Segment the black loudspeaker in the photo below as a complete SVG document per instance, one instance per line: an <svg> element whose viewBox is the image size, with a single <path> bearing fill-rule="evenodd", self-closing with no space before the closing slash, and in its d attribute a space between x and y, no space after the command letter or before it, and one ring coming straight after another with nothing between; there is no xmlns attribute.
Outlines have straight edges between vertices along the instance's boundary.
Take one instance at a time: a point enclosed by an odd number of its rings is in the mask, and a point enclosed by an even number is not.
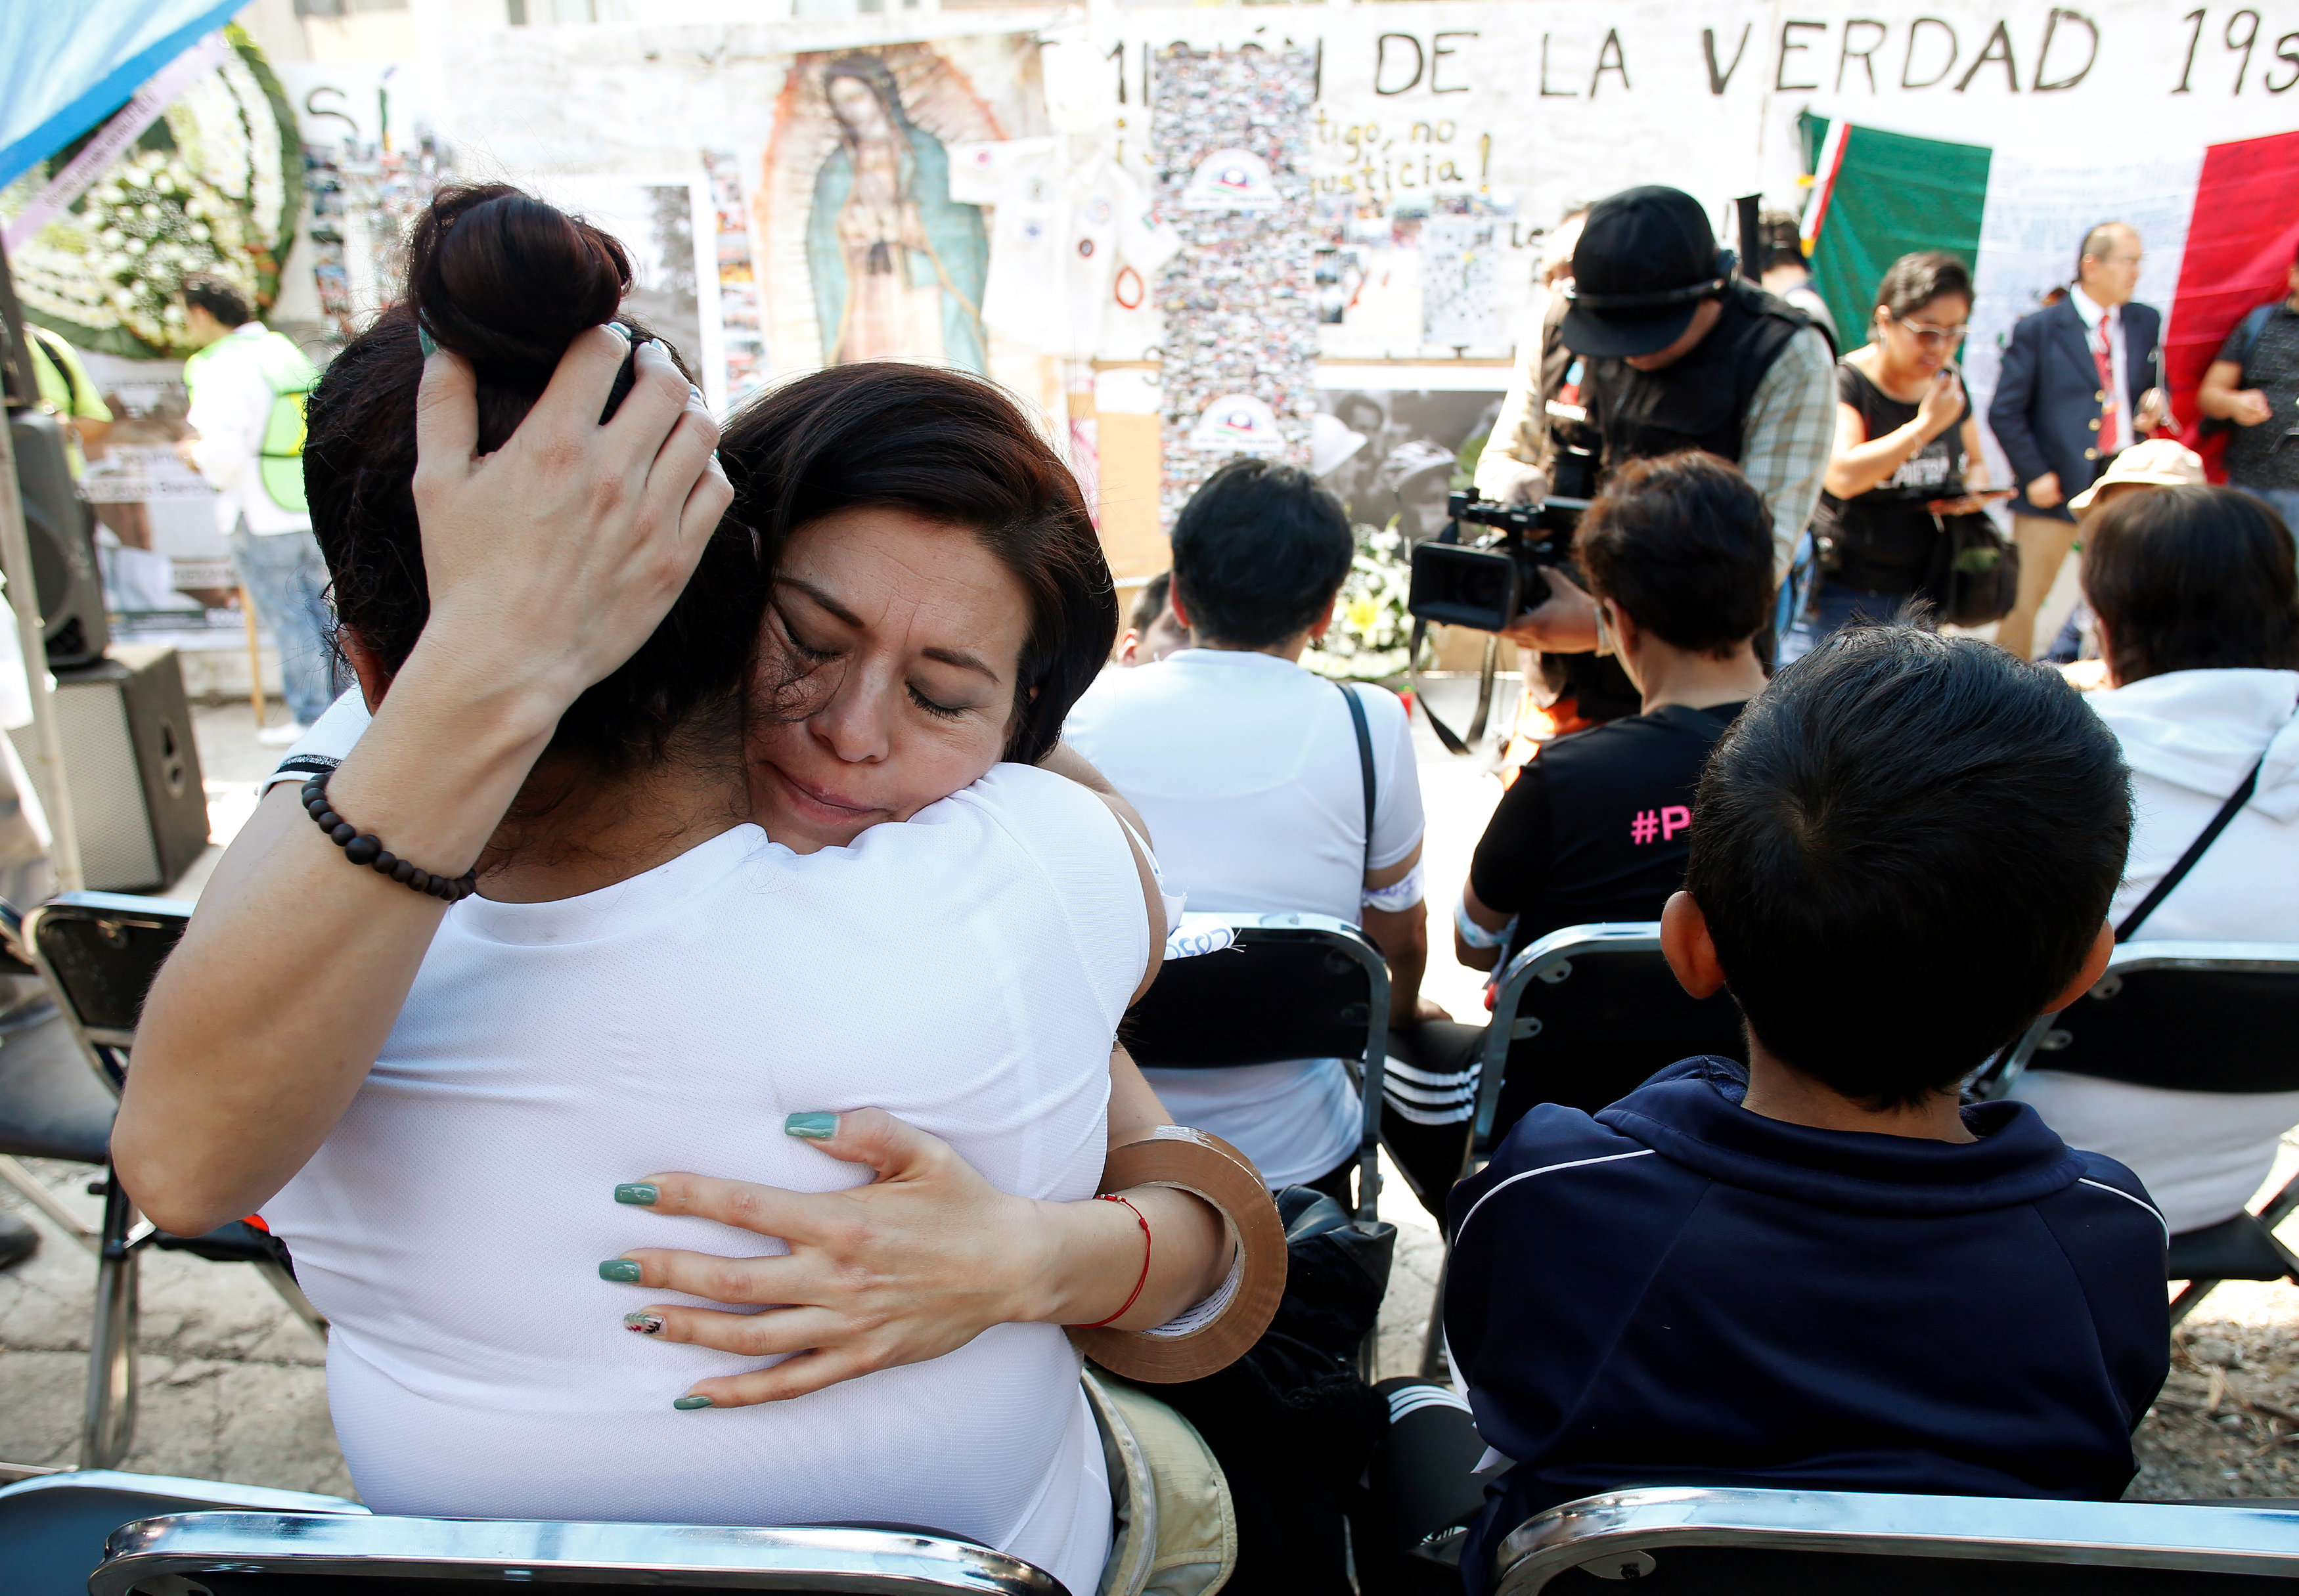
<svg viewBox="0 0 2299 1596"><path fill-rule="evenodd" d="M61 422L46 411L27 410L10 412L10 428L49 663L53 669L85 665L104 658L109 637L102 581L94 550L92 516L78 493L70 472Z"/></svg>
<svg viewBox="0 0 2299 1596"><path fill-rule="evenodd" d="M56 705L86 885L92 890L154 894L173 883L208 845L209 831L203 783L178 661L172 647L121 644L105 660L79 669L56 671ZM28 767L37 771L36 732L29 727L11 733Z"/></svg>

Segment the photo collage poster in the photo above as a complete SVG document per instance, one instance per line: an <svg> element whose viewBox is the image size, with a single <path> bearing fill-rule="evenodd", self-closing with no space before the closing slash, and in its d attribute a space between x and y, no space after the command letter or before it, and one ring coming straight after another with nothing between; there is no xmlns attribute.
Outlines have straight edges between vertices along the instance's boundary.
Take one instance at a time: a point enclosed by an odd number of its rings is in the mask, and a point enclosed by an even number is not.
<svg viewBox="0 0 2299 1596"><path fill-rule="evenodd" d="M1158 54L1151 78L1158 211L1183 244L1161 273L1158 291L1166 318L1162 363L1163 445L1162 515L1167 528L1199 483L1241 453L1307 467L1317 352L1310 185L1306 159L1316 65L1307 54L1255 51L1198 53L1178 46Z"/></svg>

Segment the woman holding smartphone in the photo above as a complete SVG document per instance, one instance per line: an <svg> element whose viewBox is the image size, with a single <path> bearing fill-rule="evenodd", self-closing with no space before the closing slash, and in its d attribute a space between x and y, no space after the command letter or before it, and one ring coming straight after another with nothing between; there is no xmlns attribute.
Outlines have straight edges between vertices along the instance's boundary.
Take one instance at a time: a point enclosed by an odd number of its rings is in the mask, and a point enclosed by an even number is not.
<svg viewBox="0 0 2299 1596"><path fill-rule="evenodd" d="M1977 421L1954 360L1973 306L1971 282L1963 262L1943 252L1905 254L1888 269L1879 286L1870 341L1838 362L1838 429L1813 528L1822 545L1823 575L1806 614L1782 640L1781 661L1793 660L1856 616L1888 620L1911 598L1922 597L1943 515L1980 508L1988 499Z"/></svg>

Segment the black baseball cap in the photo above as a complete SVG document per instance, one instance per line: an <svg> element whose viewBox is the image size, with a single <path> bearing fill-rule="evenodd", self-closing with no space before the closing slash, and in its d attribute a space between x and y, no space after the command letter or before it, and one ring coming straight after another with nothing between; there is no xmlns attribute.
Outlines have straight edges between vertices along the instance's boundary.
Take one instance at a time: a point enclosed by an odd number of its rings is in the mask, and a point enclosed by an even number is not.
<svg viewBox="0 0 2299 1596"><path fill-rule="evenodd" d="M1720 248L1702 205L1687 193L1664 186L1643 186L1610 195L1591 208L1574 249L1573 281L1565 291L1572 303L1560 328L1566 347L1587 358L1613 358L1650 354L1665 348L1683 335L1701 301L1721 295L1729 287L1737 258Z"/></svg>

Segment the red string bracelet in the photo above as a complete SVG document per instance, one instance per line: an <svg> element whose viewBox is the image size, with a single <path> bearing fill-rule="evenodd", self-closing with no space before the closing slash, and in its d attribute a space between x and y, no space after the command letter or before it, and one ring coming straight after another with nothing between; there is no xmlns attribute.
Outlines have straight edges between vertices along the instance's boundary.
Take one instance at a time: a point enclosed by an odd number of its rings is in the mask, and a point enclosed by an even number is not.
<svg viewBox="0 0 2299 1596"><path fill-rule="evenodd" d="M1133 1289L1119 1309L1102 1320L1073 1327L1082 1329L1093 1329L1110 1325L1131 1310L1145 1288L1150 1270L1151 1249L1153 1244L1151 1231L1145 1218L1134 1204L1121 1195L1101 1193L1099 1200L1121 1203L1133 1212L1146 1241L1142 1271Z"/></svg>

